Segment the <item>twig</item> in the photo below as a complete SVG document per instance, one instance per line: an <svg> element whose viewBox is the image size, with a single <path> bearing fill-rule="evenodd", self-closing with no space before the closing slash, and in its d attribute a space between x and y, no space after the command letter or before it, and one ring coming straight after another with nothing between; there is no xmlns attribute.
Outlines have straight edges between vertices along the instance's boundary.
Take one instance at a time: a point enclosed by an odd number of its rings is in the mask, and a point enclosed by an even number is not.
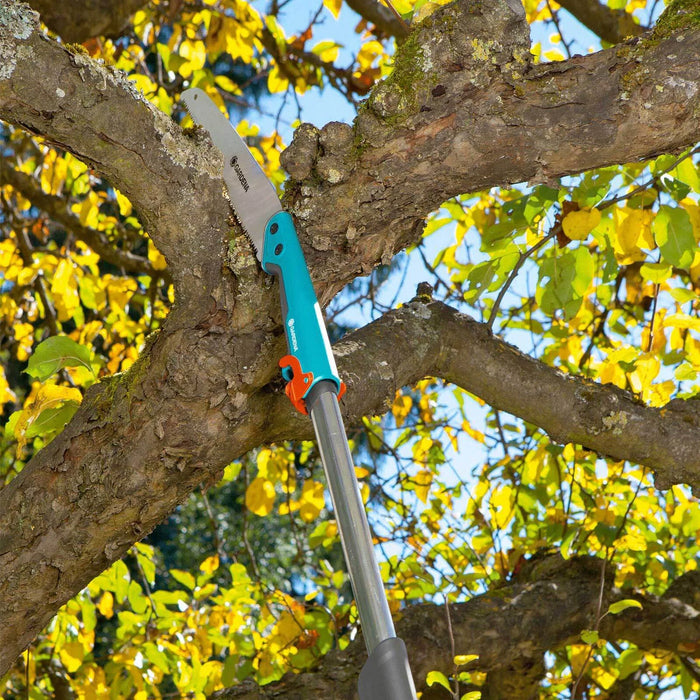
<svg viewBox="0 0 700 700"><path fill-rule="evenodd" d="M392 0L383 0L387 6L407 31L410 31L410 27L409 25L402 16L396 9L391 1Z"/></svg>
<svg viewBox="0 0 700 700"><path fill-rule="evenodd" d="M658 298L659 291L660 287L659 283L655 283L654 288L654 293L652 307L651 312L651 316L649 324L649 335L646 352L651 352L653 341L654 325L657 308Z"/></svg>
<svg viewBox="0 0 700 700"><path fill-rule="evenodd" d="M605 581L606 569L608 558L606 553L601 569L600 583L594 630L598 631L602 617L601 613L603 604ZM575 682L572 687L571 694L571 700L576 700L577 696L578 687L593 653L594 645L589 643L589 649Z"/></svg>
<svg viewBox="0 0 700 700"><path fill-rule="evenodd" d="M683 161L687 158L692 156L700 152L700 145L677 159L668 167L652 176L646 183L643 183L625 195L620 195L609 200L605 200L595 207L601 211L606 208L621 201L628 199L641 192L647 189L667 173L674 169Z"/></svg>
<svg viewBox="0 0 700 700"><path fill-rule="evenodd" d="M503 298L525 261L529 257L551 239L556 236L557 227L556 225L547 235L528 250L522 253L518 261L514 267L505 283L501 289L495 301L486 325L488 329L492 331L497 313Z"/></svg>
<svg viewBox="0 0 700 700"><path fill-rule="evenodd" d="M451 656L453 663L456 655L454 637L449 606L448 596L444 594L446 616L451 652ZM454 700L459 700L459 682L456 672L454 675L454 680L455 688L453 694Z"/></svg>

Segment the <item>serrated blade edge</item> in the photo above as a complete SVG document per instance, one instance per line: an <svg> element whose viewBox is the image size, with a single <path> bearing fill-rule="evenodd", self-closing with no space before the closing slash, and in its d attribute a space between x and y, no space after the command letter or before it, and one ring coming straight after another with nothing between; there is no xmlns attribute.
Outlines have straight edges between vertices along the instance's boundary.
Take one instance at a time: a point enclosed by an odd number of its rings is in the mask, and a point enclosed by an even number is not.
<svg viewBox="0 0 700 700"><path fill-rule="evenodd" d="M265 226L271 217L282 210L275 188L266 175L230 122L203 90L195 87L182 92L181 99L195 123L207 130L214 144L221 152L224 158L223 177L227 187L231 203L239 220L254 248L258 258L262 263Z"/></svg>

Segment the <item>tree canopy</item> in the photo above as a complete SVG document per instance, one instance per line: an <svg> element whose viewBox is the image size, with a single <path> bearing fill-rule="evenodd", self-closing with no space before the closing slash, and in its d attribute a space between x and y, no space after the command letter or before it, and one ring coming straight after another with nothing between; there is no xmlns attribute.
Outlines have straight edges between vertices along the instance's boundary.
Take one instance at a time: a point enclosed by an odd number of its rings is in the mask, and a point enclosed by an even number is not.
<svg viewBox="0 0 700 700"><path fill-rule="evenodd" d="M98 0L1 0L0 5L0 393L5 423L0 452L0 685L7 698L353 698L365 651L311 424L288 403L277 363L285 351L278 286L261 269L224 193L221 156L180 105L181 91L198 86L231 118L292 212L328 323L341 376L348 388L341 402L388 597L422 699L583 698L646 700L697 697L700 687L700 66L699 0L522 0L391 0Z"/></svg>

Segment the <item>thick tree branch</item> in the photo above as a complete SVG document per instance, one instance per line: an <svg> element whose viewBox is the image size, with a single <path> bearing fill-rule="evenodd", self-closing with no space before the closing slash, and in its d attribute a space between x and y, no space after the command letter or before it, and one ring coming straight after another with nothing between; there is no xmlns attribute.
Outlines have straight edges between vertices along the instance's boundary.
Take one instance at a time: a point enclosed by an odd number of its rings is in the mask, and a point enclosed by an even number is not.
<svg viewBox="0 0 700 700"><path fill-rule="evenodd" d="M36 15L21 3L9 2L0 8L0 118L25 128L68 150L96 169L131 200L145 228L167 260L181 299L200 305L202 298L221 282L221 256L224 250L228 206L221 193L221 156L204 142L186 138L172 120L150 104L123 74L45 37L39 30Z"/></svg>
<svg viewBox="0 0 700 700"><path fill-rule="evenodd" d="M120 74L43 37L25 6L8 1L0 5L0 117L42 135L92 164L131 199L158 248L167 256L179 296L176 307L129 372L92 387L68 428L34 458L0 496L0 675L61 605L165 517L199 482L215 480L225 464L263 441L311 434L309 422L293 414L280 389L275 360L283 354L277 295L244 242L227 227L228 204L222 195L219 158L202 138L187 139L173 122L149 105ZM393 78L376 88L353 128L333 123L320 132L304 128L285 161L298 179L290 195L321 297L326 300L350 280L418 238L426 214L450 196L496 184L562 175L598 165L641 158L688 145L699 137L700 31L678 31L672 36L558 64L532 67L527 60L528 39L519 1L503 0L475 7L467 1L437 11L403 44ZM690 427L673 425L671 404L665 413L644 409L616 391L569 381L472 329L475 346L485 356L494 349L513 378L529 369L536 374L522 379L524 395L542 397L542 382L550 382L565 411L588 427L588 432L561 424L549 407L541 414L516 395L507 408L545 426L557 439L578 441L615 456L628 449L627 457L654 465L662 484L686 481L698 487L697 448L674 452L670 446L697 444L697 412L677 410ZM404 323L399 315L390 355L361 334L341 345L340 368L350 387L346 404L351 419L382 406L398 387L416 378L417 367L390 362ZM463 381L471 370L457 349L443 346L432 332L412 337L405 347L437 348L441 365L428 354L421 372ZM481 366L474 390L489 392L494 405L507 407ZM642 432L639 446L625 440L648 421L660 442L647 448L650 432ZM443 310L418 303L426 328L434 328ZM364 343L367 355L387 364L364 365L350 343ZM446 314L456 333L469 323Z"/></svg>
<svg viewBox="0 0 700 700"><path fill-rule="evenodd" d="M584 25L602 39L611 44L617 44L629 37L639 36L647 29L634 21L634 17L623 9L616 10L597 0L560 0L559 4Z"/></svg>
<svg viewBox="0 0 700 700"><path fill-rule="evenodd" d="M89 246L101 259L122 269L126 272L137 274L147 274L151 276L162 276L164 272L155 270L148 259L116 248L98 231L81 224L79 217L71 212L65 198L51 195L44 192L34 178L13 168L6 161L0 161L0 184L7 183L23 196L44 212L54 221L60 224Z"/></svg>
<svg viewBox="0 0 700 700"><path fill-rule="evenodd" d="M539 668L544 652L572 643L581 643L580 632L594 627L600 584L600 559L577 558L566 561L553 554L539 563L537 573L526 581L515 580L464 603L449 605L456 654L478 654L479 658L467 668L509 678L508 692L500 698L517 697L528 684L528 678L516 675ZM646 650L660 649L676 652L700 638L700 612L691 601L681 601L667 594L659 598L639 597L643 609L605 617L600 632L603 639L618 642L631 642ZM357 676L364 662L365 649L360 638L344 651L331 652L315 672L286 676L278 683L262 687L250 682L216 693L216 699L258 700L308 697L353 698ZM454 670L445 612L442 606L425 604L407 608L397 623L397 632L406 642L417 689L424 689L428 670L439 670L448 675ZM607 585L604 606L630 595L614 589ZM654 637L639 634L639 628L656 629Z"/></svg>
<svg viewBox="0 0 700 700"><path fill-rule="evenodd" d="M344 406L348 419L353 422L363 415L384 413L398 389L427 376L438 376L471 392L495 408L506 411L542 428L558 443L573 442L614 459L625 459L654 469L657 486L664 489L675 483L688 483L697 492L700 488L700 400L672 401L662 409L646 407L629 393L618 388L567 375L532 358L490 333L486 326L440 302L419 298L399 309L394 310L338 343L335 349L339 367L349 387ZM290 437L290 427L271 424L270 430L273 437Z"/></svg>
<svg viewBox="0 0 700 700"><path fill-rule="evenodd" d="M73 0L67 3L57 2L53 0L30 0L29 4L40 13L42 21L54 32L62 37L64 41L81 43L92 37L99 36L115 37L120 36L131 15L138 9L147 4L146 0Z"/></svg>
<svg viewBox="0 0 700 700"><path fill-rule="evenodd" d="M408 35L408 27L395 16L388 7L382 5L376 0L346 0L346 4L358 14L369 22L373 24L383 33L401 40L405 39Z"/></svg>
<svg viewBox="0 0 700 700"><path fill-rule="evenodd" d="M354 262L353 274L367 273L379 260L388 261L399 249L418 240L425 215L451 196L513 182L544 182L594 167L639 160L688 147L700 139L700 30L694 27L668 34L668 25L650 38L632 40L609 50L556 63L531 65L529 54L529 39L519 3L483 3L477 11L468 1L445 6L421 23L398 52L393 74L374 89L351 129L331 123L319 131L308 125L299 130L283 158L283 165L298 182L289 184L286 205L294 210L314 252L309 256L328 298L347 281L347 254ZM327 250L344 251L328 260Z"/></svg>

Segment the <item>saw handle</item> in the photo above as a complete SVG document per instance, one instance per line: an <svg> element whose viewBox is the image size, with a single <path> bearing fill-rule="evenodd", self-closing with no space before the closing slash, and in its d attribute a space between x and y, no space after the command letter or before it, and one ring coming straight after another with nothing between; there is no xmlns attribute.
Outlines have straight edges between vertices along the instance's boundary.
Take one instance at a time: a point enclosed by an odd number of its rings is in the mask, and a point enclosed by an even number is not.
<svg viewBox="0 0 700 700"><path fill-rule="evenodd" d="M269 219L265 228L262 267L268 273L279 277L282 313L289 353L280 360L283 378L287 381L286 393L298 411L307 414L305 399L312 387L324 380L330 380L335 384L339 399L346 387L339 377L321 311L291 216L282 210Z"/></svg>

